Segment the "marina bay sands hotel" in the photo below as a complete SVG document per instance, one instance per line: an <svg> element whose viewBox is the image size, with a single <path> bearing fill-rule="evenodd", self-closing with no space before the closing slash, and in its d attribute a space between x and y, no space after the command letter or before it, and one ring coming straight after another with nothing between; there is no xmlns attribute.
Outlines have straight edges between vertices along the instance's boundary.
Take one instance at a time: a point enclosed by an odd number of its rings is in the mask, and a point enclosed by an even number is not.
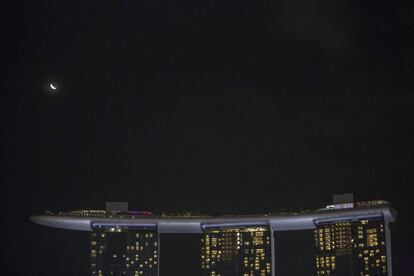
<svg viewBox="0 0 414 276"><path fill-rule="evenodd" d="M49 212L30 218L33 222L50 227L86 231L90 231L90 276L138 276L142 275L151 276L160 275L160 264L163 260L163 255L160 249L160 235L175 233L184 234L199 233L199 263L201 275L210 276L359 276L392 275L390 230L389 223L396 220L396 212L388 202L382 200L363 202L353 202L353 195L335 195L333 204L317 210L293 213L240 216L194 216L155 214L147 211L129 211L126 203L107 203L105 210L87 210L53 213Z"/></svg>

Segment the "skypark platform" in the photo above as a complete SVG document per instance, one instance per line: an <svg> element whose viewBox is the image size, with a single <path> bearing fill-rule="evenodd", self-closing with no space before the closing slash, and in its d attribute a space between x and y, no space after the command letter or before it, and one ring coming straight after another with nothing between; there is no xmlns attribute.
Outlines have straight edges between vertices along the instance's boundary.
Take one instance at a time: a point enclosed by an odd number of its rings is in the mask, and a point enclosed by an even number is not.
<svg viewBox="0 0 414 276"><path fill-rule="evenodd" d="M317 223L337 221L353 221L373 217L382 217L385 222L394 222L396 219L396 211L385 201L357 203L350 205L327 206L326 208L310 212L286 214L273 214L242 216L162 216L128 212L128 214L113 212L107 212L103 210L88 210L56 214L48 213L41 215L32 216L31 220L36 223L42 225L55 228L85 231L92 231L106 229L111 229L116 232L119 229L153 229L160 233L200 233L212 228L224 228L256 226L268 226L273 231L282 231L308 229L315 229Z"/></svg>

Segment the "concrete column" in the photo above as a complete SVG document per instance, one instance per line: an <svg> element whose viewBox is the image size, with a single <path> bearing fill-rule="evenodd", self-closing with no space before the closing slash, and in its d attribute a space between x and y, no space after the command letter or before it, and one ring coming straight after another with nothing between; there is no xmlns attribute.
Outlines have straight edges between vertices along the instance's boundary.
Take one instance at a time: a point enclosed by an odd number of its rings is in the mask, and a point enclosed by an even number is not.
<svg viewBox="0 0 414 276"><path fill-rule="evenodd" d="M275 232L272 226L273 225L270 225L271 237L271 270L271 275L274 276L275 276L276 272L275 274L275 240L274 236Z"/></svg>
<svg viewBox="0 0 414 276"><path fill-rule="evenodd" d="M157 265L157 272L158 276L160 275L160 254L161 256L160 247L160 233L158 229L158 226L157 229L157 240L158 238L157 242L158 250L157 254L158 252Z"/></svg>
<svg viewBox="0 0 414 276"><path fill-rule="evenodd" d="M387 268L388 276L392 276L393 275L392 270L392 259L391 240L391 234L389 226L389 221L385 221L385 231L386 245L387 263Z"/></svg>

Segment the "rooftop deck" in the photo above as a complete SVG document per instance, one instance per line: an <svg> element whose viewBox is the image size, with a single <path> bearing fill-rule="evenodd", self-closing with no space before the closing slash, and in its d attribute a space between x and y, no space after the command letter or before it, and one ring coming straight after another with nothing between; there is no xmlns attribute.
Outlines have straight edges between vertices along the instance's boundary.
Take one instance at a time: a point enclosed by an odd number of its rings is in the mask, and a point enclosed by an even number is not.
<svg viewBox="0 0 414 276"><path fill-rule="evenodd" d="M297 213L281 214L243 215L219 216L162 215L153 214L147 211L129 212L109 212L102 210L86 210L70 212L48 213L31 217L32 221L38 224L50 227L84 231L91 231L99 229L120 229L124 228L143 229L154 229L161 233L201 233L207 229L212 228L229 227L262 226L266 225L275 231L307 229L314 229L316 224L320 221L351 220L355 220L372 217L381 217L387 222L393 222L396 218L396 210L391 205L384 201L376 201L372 204L366 203L362 204L356 203L351 206L329 206L325 208L313 211Z"/></svg>

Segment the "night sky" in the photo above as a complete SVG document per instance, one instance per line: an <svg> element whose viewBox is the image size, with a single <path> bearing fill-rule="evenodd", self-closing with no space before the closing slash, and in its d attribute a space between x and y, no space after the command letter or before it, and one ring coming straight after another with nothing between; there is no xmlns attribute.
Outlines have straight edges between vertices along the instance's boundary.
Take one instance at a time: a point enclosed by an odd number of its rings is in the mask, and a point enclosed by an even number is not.
<svg viewBox="0 0 414 276"><path fill-rule="evenodd" d="M414 34L413 8L409 1L312 1L300 0L278 1L163 1L159 0L65 1L2 1L1 6L1 126L2 130L1 203L2 247L0 275L88 275L88 236L83 233L50 229L29 223L29 216L47 210L71 210L104 207L105 201L129 201L131 209L222 214L240 214L318 208L330 203L332 194L353 192L357 200L383 199L392 202L399 212L399 220L392 228L394 272L396 276L412 275L412 258L414 251L412 212L414 206L411 186L414 182L414 84ZM53 93L47 88L51 81L59 88Z"/></svg>

